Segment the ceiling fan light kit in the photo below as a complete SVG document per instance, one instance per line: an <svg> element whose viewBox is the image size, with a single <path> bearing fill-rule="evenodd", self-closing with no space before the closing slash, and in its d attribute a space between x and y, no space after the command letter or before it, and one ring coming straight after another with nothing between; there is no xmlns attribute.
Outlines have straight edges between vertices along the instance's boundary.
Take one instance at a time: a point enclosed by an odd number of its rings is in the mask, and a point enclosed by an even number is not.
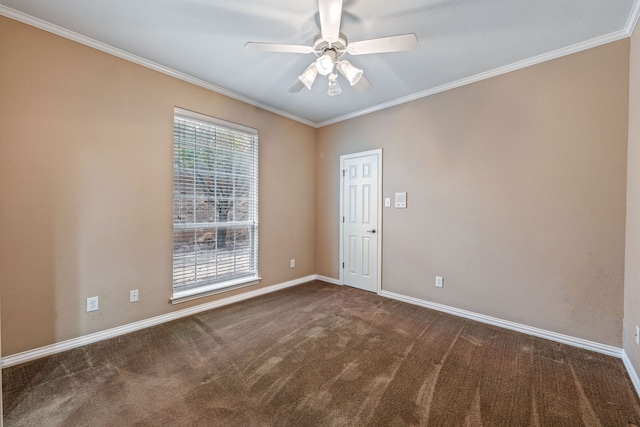
<svg viewBox="0 0 640 427"><path fill-rule="evenodd" d="M333 72L335 61L335 52L330 50L326 53L325 53L317 59L315 64L319 74L326 76Z"/></svg>
<svg viewBox="0 0 640 427"><path fill-rule="evenodd" d="M304 87L310 90L318 74L328 77L329 85L327 95L332 96L342 93L338 83L335 68L357 90L361 92L369 91L373 86L364 77L363 70L354 66L347 60L339 60L344 54L357 55L392 52L396 52L412 50L417 45L417 36L412 33L379 38L349 43L345 35L340 32L340 27L342 11L342 0L318 0L321 32L314 39L312 46L307 46L252 42L246 43L245 48L267 52L302 53L314 53L318 58L301 73L289 92L298 92Z"/></svg>
<svg viewBox="0 0 640 427"><path fill-rule="evenodd" d="M337 81L337 74L333 73L331 73L328 77L328 82L329 80L327 95L332 96L339 95L342 91Z"/></svg>
<svg viewBox="0 0 640 427"><path fill-rule="evenodd" d="M360 79L363 75L363 70L358 68L354 66L347 60L343 60L337 63L337 68L340 72L347 80L353 87Z"/></svg>
<svg viewBox="0 0 640 427"><path fill-rule="evenodd" d="M306 88L310 90L318 74L318 71L315 63L312 63L298 78L300 82L302 82Z"/></svg>

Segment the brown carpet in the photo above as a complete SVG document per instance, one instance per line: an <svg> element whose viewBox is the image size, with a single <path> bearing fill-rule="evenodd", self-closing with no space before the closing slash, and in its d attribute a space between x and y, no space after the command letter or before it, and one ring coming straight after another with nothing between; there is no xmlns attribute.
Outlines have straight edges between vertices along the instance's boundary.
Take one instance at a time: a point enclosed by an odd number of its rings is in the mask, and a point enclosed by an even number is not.
<svg viewBox="0 0 640 427"><path fill-rule="evenodd" d="M358 290L315 282L291 288L3 370L5 426L413 426L640 426L640 402L619 359L560 344L391 300Z"/></svg>

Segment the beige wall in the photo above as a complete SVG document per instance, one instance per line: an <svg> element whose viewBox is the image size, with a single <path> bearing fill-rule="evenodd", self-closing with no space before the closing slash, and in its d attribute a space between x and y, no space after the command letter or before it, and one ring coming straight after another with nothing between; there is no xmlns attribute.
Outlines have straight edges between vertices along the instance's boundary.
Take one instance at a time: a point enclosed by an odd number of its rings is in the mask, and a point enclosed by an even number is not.
<svg viewBox="0 0 640 427"><path fill-rule="evenodd" d="M408 210L383 209L383 289L619 347L622 343L623 294L626 290L625 347L638 370L640 356L630 347L639 297L638 272L628 266L640 248L631 223L627 236L626 289L624 273L629 39L617 42L317 130L0 16L0 247L2 299L2 352L8 355L210 301L213 297L174 306L168 304L171 288L172 113L174 105L260 129L260 269L263 287L315 273L337 278L339 274L338 207L340 154L384 148L383 194L388 197L397 191L408 191ZM100 295L100 311L85 313L85 297ZM629 175L629 213L634 212L634 188L640 186ZM636 130L630 122L629 168L633 160ZM139 288L141 301L128 304L128 290ZM445 275L445 288L433 287L434 275ZM635 87L632 78L630 102L633 115ZM296 257L297 268L289 269L289 259ZM638 58L636 42L632 61Z"/></svg>
<svg viewBox="0 0 640 427"><path fill-rule="evenodd" d="M317 274L339 278L339 155L377 148L383 148L383 195L389 198L395 192L408 191L407 210L383 209L382 289L618 347L622 345L628 82L628 40L623 40L320 129L318 133L317 221ZM434 288L435 275L445 276L445 288Z"/></svg>
<svg viewBox="0 0 640 427"><path fill-rule="evenodd" d="M259 129L260 142L260 219L259 264L263 287L315 273L315 129L0 16L0 214L0 281L2 288L2 352L7 355L211 301L215 296L174 306L167 303L171 295L172 251L172 120L174 105ZM100 296L100 311L85 313L85 298L96 295ZM127 301L130 288L140 291L140 302L132 304ZM289 269L289 258L297 258L296 269Z"/></svg>
<svg viewBox="0 0 640 427"><path fill-rule="evenodd" d="M628 170L627 185L627 214L625 280L624 309L624 349L633 365L636 372L640 373L640 349L635 342L635 327L640 324L640 172L640 119L640 35L637 27L631 39L630 60L629 106Z"/></svg>

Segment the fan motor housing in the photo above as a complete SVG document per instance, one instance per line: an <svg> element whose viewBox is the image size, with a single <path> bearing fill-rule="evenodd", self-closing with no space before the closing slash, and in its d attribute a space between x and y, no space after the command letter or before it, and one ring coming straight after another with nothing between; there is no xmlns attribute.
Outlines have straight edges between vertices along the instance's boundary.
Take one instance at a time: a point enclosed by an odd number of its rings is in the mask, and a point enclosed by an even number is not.
<svg viewBox="0 0 640 427"><path fill-rule="evenodd" d="M313 44L313 48L315 52L316 56L320 57L328 51L334 51L337 59L345 53L348 42L346 37L343 33L339 33L338 41L331 43L322 38L322 34L318 34L314 39Z"/></svg>

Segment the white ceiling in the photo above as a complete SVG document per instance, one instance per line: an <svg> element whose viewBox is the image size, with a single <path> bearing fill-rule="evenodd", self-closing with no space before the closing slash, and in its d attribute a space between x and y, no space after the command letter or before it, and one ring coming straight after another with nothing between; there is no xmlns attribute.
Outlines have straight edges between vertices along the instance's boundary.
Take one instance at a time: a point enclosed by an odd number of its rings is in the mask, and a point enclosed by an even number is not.
<svg viewBox="0 0 640 427"><path fill-rule="evenodd" d="M304 89L298 93L289 93L288 89L298 76L315 58L312 54L266 53L246 50L243 45L249 41L310 45L318 30L317 0L0 0L0 13L193 82L314 126L321 126L518 68L629 36L637 19L640 0L344 0L341 30L351 42L409 32L417 34L418 44L414 51L348 57L355 66L363 69L373 88L369 93L356 92L341 76L342 95L332 97L326 95L326 78L319 76L311 91Z"/></svg>

